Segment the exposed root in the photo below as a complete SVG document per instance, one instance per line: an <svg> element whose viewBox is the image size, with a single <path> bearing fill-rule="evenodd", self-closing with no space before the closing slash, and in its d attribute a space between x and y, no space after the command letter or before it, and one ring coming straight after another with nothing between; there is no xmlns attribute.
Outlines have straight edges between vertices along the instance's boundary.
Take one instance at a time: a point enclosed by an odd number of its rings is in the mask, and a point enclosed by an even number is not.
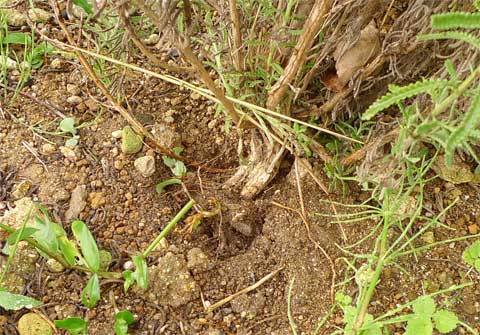
<svg viewBox="0 0 480 335"><path fill-rule="evenodd" d="M277 143L269 143L267 139L259 134L259 131L254 131L250 145L250 155L248 160L248 164L240 166L236 173L226 182L223 188L227 189L235 187L238 185L243 184L241 196L246 199L251 199L261 192L274 177L276 175L282 159L285 153L285 147Z"/></svg>

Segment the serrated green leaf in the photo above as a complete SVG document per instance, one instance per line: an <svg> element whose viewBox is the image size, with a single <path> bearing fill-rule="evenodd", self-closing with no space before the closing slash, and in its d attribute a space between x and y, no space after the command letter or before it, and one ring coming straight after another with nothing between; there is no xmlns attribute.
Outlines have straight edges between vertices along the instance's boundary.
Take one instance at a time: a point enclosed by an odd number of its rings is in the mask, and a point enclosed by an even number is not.
<svg viewBox="0 0 480 335"><path fill-rule="evenodd" d="M413 301L412 306L412 308L415 314L420 315L431 316L435 311L436 306L435 302L432 297L428 296L423 296Z"/></svg>
<svg viewBox="0 0 480 335"><path fill-rule="evenodd" d="M407 323L406 331L404 335L432 335L433 333L433 325L431 321L430 316L422 315L414 315Z"/></svg>
<svg viewBox="0 0 480 335"><path fill-rule="evenodd" d="M447 140L445 148L445 158L447 166L450 166L453 162L453 157L455 149L464 141L469 137L469 133L477 127L480 122L480 92L478 89L474 98L469 108L462 119L461 123L450 136Z"/></svg>
<svg viewBox="0 0 480 335"><path fill-rule="evenodd" d="M428 40L449 39L453 39L463 41L468 43L472 45L477 48L480 48L480 39L471 34L466 32L452 31L448 31L446 32L427 34L417 36L418 39L423 40Z"/></svg>
<svg viewBox="0 0 480 335"><path fill-rule="evenodd" d="M344 292L336 292L335 295L335 302L341 306L346 306L351 304L352 302L352 297L343 293Z"/></svg>
<svg viewBox="0 0 480 335"><path fill-rule="evenodd" d="M369 120L375 116L378 113L384 110L393 105L398 103L407 98L435 89L441 85L445 85L447 82L442 80L434 79L427 79L422 81L416 82L403 87L394 86L390 86L391 91L373 103L369 107L362 116L362 120Z"/></svg>
<svg viewBox="0 0 480 335"><path fill-rule="evenodd" d="M480 270L480 267L477 267L478 263L480 259L480 240L475 242L466 249L465 250L462 254L462 258L468 265L476 267L477 270Z"/></svg>
<svg viewBox="0 0 480 335"><path fill-rule="evenodd" d="M72 223L72 231L80 246L83 255L87 264L92 271L97 272L100 266L100 260L98 248L96 243L90 231L86 225L81 221L77 220Z"/></svg>
<svg viewBox="0 0 480 335"><path fill-rule="evenodd" d="M96 304L100 298L100 288L98 275L95 272L90 279L82 292L82 302L85 306L89 308L93 308Z"/></svg>
<svg viewBox="0 0 480 335"><path fill-rule="evenodd" d="M431 15L431 24L432 28L445 30L446 29L454 29L459 28L472 29L476 29L480 28L480 13L454 12L446 13Z"/></svg>
<svg viewBox="0 0 480 335"><path fill-rule="evenodd" d="M434 313L432 317L435 324L435 328L442 333L448 333L454 330L457 326L459 322L458 318L454 313L447 310L442 309Z"/></svg>
<svg viewBox="0 0 480 335"><path fill-rule="evenodd" d="M38 306L42 304L42 302L27 296L24 296L19 294L15 294L5 291L0 290L0 307L1 307L7 310L19 310L23 308L33 308Z"/></svg>
<svg viewBox="0 0 480 335"><path fill-rule="evenodd" d="M82 333L86 334L88 329L88 322L80 318L76 317L72 317L61 320L55 320L54 322L55 326L61 329L66 330L72 335L76 335Z"/></svg>

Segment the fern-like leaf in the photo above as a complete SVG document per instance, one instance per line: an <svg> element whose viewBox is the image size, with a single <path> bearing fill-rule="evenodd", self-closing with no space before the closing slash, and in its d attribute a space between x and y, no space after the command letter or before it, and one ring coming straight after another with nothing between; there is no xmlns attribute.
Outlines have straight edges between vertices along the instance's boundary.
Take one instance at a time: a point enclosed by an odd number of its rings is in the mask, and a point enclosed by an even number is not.
<svg viewBox="0 0 480 335"><path fill-rule="evenodd" d="M417 82L401 87L394 85L389 85L390 92L380 98L372 104L369 107L362 116L362 120L369 120L375 116L375 115L393 105L400 102L405 99L422 93L428 92L440 86L440 85L444 85L448 82L444 80L432 79L428 79L421 81Z"/></svg>
<svg viewBox="0 0 480 335"><path fill-rule="evenodd" d="M463 143L473 132L477 126L480 122L480 90L477 90L476 94L472 102L461 123L450 136L446 142L445 151L445 159L447 165L451 165L453 161L453 157L455 149Z"/></svg>
<svg viewBox="0 0 480 335"><path fill-rule="evenodd" d="M480 28L480 13L453 12L451 13L444 13L440 14L432 15L431 20L431 24L432 28L441 30L461 28L468 29L473 29Z"/></svg>
<svg viewBox="0 0 480 335"><path fill-rule="evenodd" d="M417 38L421 40L425 40L448 39L454 39L463 41L467 42L477 48L480 49L480 39L469 33L456 31L447 31L447 32L419 35Z"/></svg>

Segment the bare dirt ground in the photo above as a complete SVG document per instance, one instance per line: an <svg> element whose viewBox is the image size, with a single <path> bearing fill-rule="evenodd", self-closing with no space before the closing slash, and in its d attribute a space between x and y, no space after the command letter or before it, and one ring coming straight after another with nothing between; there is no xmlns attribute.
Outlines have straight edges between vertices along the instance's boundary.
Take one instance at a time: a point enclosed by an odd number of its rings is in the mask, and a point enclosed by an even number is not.
<svg viewBox="0 0 480 335"><path fill-rule="evenodd" d="M296 278L292 299L294 317L302 334L310 334L318 321L331 307L331 264L315 243L323 247L335 264L337 282L343 278L345 264L339 259L344 255L336 245L348 245L360 239L373 227L372 221L342 225L348 241L343 240L340 226L331 224L332 218L315 216L314 213L333 214L327 197L309 175L302 177L303 200L308 217L308 228L296 211L301 207L290 157L285 160L278 177L254 202L240 199L235 191L222 189L223 182L233 173L238 161L236 151L238 138L235 132L225 133L223 118L214 118L212 104L189 93L151 79L142 87L131 87L133 108L144 124L162 123L169 127L184 147L186 156L226 170L215 174L193 169L185 184L191 195L204 206L211 197L221 203L221 214L204 220L199 228L192 233L182 231L183 225L168 235L165 243L150 257L149 264L157 266L149 291L133 289L124 295L121 281L105 280L101 282L101 301L90 311L81 305L80 293L87 280L82 274L71 271L51 272L44 259L38 258L28 270L14 278L17 290L45 302L39 311L51 320L74 316L89 318L91 334L113 334L113 317L115 309L128 309L136 315L136 323L129 330L135 334L266 334L291 335L287 317L287 290L292 277ZM56 221L68 227L65 217L72 192L79 185L86 185L87 203L79 216L89 226L101 248L109 250L114 257L109 270L122 271L130 256L146 247L188 199L180 186L174 184L162 195L155 194L155 184L172 176L170 170L162 164L162 158L146 145L136 155L124 155L120 149L120 141L111 134L127 125L119 115L106 111L90 126L80 130L80 140L73 157L67 158L59 151L65 139L45 134L41 136L27 127L41 122L45 129L54 130L58 123L48 126L57 116L28 97L20 96L12 106L2 106L0 117L0 217L16 204L15 188L26 179L33 185L25 195L45 205ZM420 295L470 280L475 282L474 286L441 297L461 318L479 330L480 288L478 274L469 272L460 255L469 242L456 242L406 259L400 264L405 273L392 265L385 271L372 305L371 313L380 314ZM66 64L62 71L53 71L47 66L33 75L31 85L23 91L42 101L49 101L80 122L93 121L100 111L100 104L89 96L84 76L75 66ZM449 229L439 227L432 230L435 241L476 233L480 215L480 194L475 184L452 185L436 179L427 189L423 215L437 214L454 196L460 196L460 201L447 215L443 222ZM205 313L204 304L212 304L252 284L275 270L279 272L258 288L209 313ZM156 173L146 179L132 166L135 158L151 154L156 159ZM351 183L347 197L334 190L329 199L356 205L369 197ZM1 312L0 325L3 334L17 334L16 323L24 312ZM81 87L82 104L73 106L67 102L67 83ZM320 333L330 334L343 324L342 316L335 313ZM319 166L317 177L328 186L329 182ZM54 148L45 153L45 138L54 143ZM404 329L392 327L392 334L402 334ZM355 252L367 251L368 245L364 245ZM7 258L0 255L0 263ZM356 293L352 284L351 295Z"/></svg>

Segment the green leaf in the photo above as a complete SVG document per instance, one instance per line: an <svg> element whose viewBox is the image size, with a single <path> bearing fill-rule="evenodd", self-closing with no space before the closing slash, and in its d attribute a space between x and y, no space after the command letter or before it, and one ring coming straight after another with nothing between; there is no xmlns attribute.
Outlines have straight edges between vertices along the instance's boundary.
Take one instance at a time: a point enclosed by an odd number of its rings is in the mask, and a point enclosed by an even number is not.
<svg viewBox="0 0 480 335"><path fill-rule="evenodd" d="M380 98L372 104L369 107L362 116L362 120L369 120L375 116L378 113L390 107L391 106L400 102L407 98L423 93L427 92L436 88L442 85L446 85L447 81L443 80L435 79L428 79L421 81L407 85L408 86L401 87L394 85L389 85L390 92Z"/></svg>
<svg viewBox="0 0 480 335"><path fill-rule="evenodd" d="M459 322L458 318L454 313L443 309L436 312L435 313L432 318L435 323L435 325L436 329L442 333L448 333L454 330L457 326Z"/></svg>
<svg viewBox="0 0 480 335"><path fill-rule="evenodd" d="M380 324L376 323L372 323L374 319L372 315L367 313L366 317L365 315L364 325L366 325L366 327L362 327L361 335L382 335L382 332Z"/></svg>
<svg viewBox="0 0 480 335"><path fill-rule="evenodd" d="M336 292L335 295L335 302L341 306L346 306L351 304L352 302L352 297L343 293L344 292Z"/></svg>
<svg viewBox="0 0 480 335"><path fill-rule="evenodd" d="M20 238L19 236L19 241L22 241L30 237L38 231L38 229L31 227L25 227L23 230L19 229L9 235L7 240L10 245L14 245L16 241L19 234L21 233Z"/></svg>
<svg viewBox="0 0 480 335"><path fill-rule="evenodd" d="M72 335L74 335L82 333L86 334L88 329L88 322L80 318L76 317L72 317L61 320L55 320L54 322L55 326L61 329L66 330Z"/></svg>
<svg viewBox="0 0 480 335"><path fill-rule="evenodd" d="M44 216L44 220L37 216L35 216L34 220L35 224L35 228L37 228L37 230L32 236L37 242L50 251L54 253L58 252L58 242L54 228L53 224L47 216Z"/></svg>
<svg viewBox="0 0 480 335"><path fill-rule="evenodd" d="M182 184L182 182L180 179L172 178L161 182L156 185L156 189L155 187L157 193L160 194L162 193L164 188L170 185L175 184Z"/></svg>
<svg viewBox="0 0 480 335"><path fill-rule="evenodd" d="M99 280L98 276L95 272L90 279L82 292L82 302L85 306L89 308L93 308L96 304L100 298L100 291Z"/></svg>
<svg viewBox="0 0 480 335"><path fill-rule="evenodd" d="M445 158L447 166L450 166L453 162L453 158L455 149L462 144L462 142L466 140L471 132L476 129L477 126L480 122L480 92L478 89L474 98L469 108L465 114L460 124L450 136L447 141L445 148Z"/></svg>
<svg viewBox="0 0 480 335"><path fill-rule="evenodd" d="M70 266L74 266L76 262L76 259L80 257L81 256L75 244L67 238L63 236L58 239L60 249L64 258Z"/></svg>
<svg viewBox="0 0 480 335"><path fill-rule="evenodd" d="M1 42L4 44L13 44L26 45L30 45L32 44L32 40L31 35L26 33L20 32L8 32L8 34L3 38Z"/></svg>
<svg viewBox="0 0 480 335"><path fill-rule="evenodd" d="M435 312L435 308L436 308L435 302L432 297L428 296L422 296L415 300L412 304L412 308L415 314L420 315L429 316L429 317Z"/></svg>
<svg viewBox="0 0 480 335"><path fill-rule="evenodd" d="M413 316L407 323L406 331L404 335L432 335L433 333L433 326L429 316L425 315L413 315Z"/></svg>
<svg viewBox="0 0 480 335"><path fill-rule="evenodd" d="M126 294L128 290L135 281L135 273L129 270L125 270L127 271L122 272L122 276L124 279L124 291Z"/></svg>
<svg viewBox="0 0 480 335"><path fill-rule="evenodd" d="M126 335L128 330L128 326L134 322L134 318L133 314L129 311L128 310L124 310L115 314L115 331L116 335Z"/></svg>
<svg viewBox="0 0 480 335"><path fill-rule="evenodd" d="M183 176L187 173L187 169L185 165L182 161L176 161L174 168L172 170L173 174L178 177L182 177Z"/></svg>
<svg viewBox="0 0 480 335"><path fill-rule="evenodd" d="M42 302L27 296L25 296L18 294L14 294L7 291L0 291L0 307L1 307L7 310L19 310L23 308L33 308L38 306L42 304Z"/></svg>
<svg viewBox="0 0 480 335"><path fill-rule="evenodd" d="M73 0L73 3L78 6L85 10L86 13L90 15L93 14L93 10L92 7L88 1L89 0Z"/></svg>
<svg viewBox="0 0 480 335"><path fill-rule="evenodd" d="M133 274L136 281L139 286L143 289L147 289L148 287L148 271L147 264L145 258L141 255L137 255L139 256L132 256L132 260L136 268Z"/></svg>
<svg viewBox="0 0 480 335"><path fill-rule="evenodd" d="M480 28L480 13L455 12L447 13L431 15L431 24L432 28L436 29L440 29L444 30L449 29L463 28L468 29L476 29Z"/></svg>
<svg viewBox="0 0 480 335"><path fill-rule="evenodd" d="M73 233L79 244L83 255L87 264L92 271L97 272L100 266L100 260L98 248L96 243L91 233L85 223L81 221L77 220L72 223L72 229Z"/></svg>
<svg viewBox="0 0 480 335"><path fill-rule="evenodd" d="M480 257L480 240L475 242L466 249L465 250L462 255L462 258L468 265L473 266L478 270L480 270L480 267L477 267L479 263Z"/></svg>
<svg viewBox="0 0 480 335"><path fill-rule="evenodd" d="M64 132L68 132L72 134L73 135L75 135L77 131L75 125L75 119L72 117L67 117L62 120L59 125L59 129Z"/></svg>

